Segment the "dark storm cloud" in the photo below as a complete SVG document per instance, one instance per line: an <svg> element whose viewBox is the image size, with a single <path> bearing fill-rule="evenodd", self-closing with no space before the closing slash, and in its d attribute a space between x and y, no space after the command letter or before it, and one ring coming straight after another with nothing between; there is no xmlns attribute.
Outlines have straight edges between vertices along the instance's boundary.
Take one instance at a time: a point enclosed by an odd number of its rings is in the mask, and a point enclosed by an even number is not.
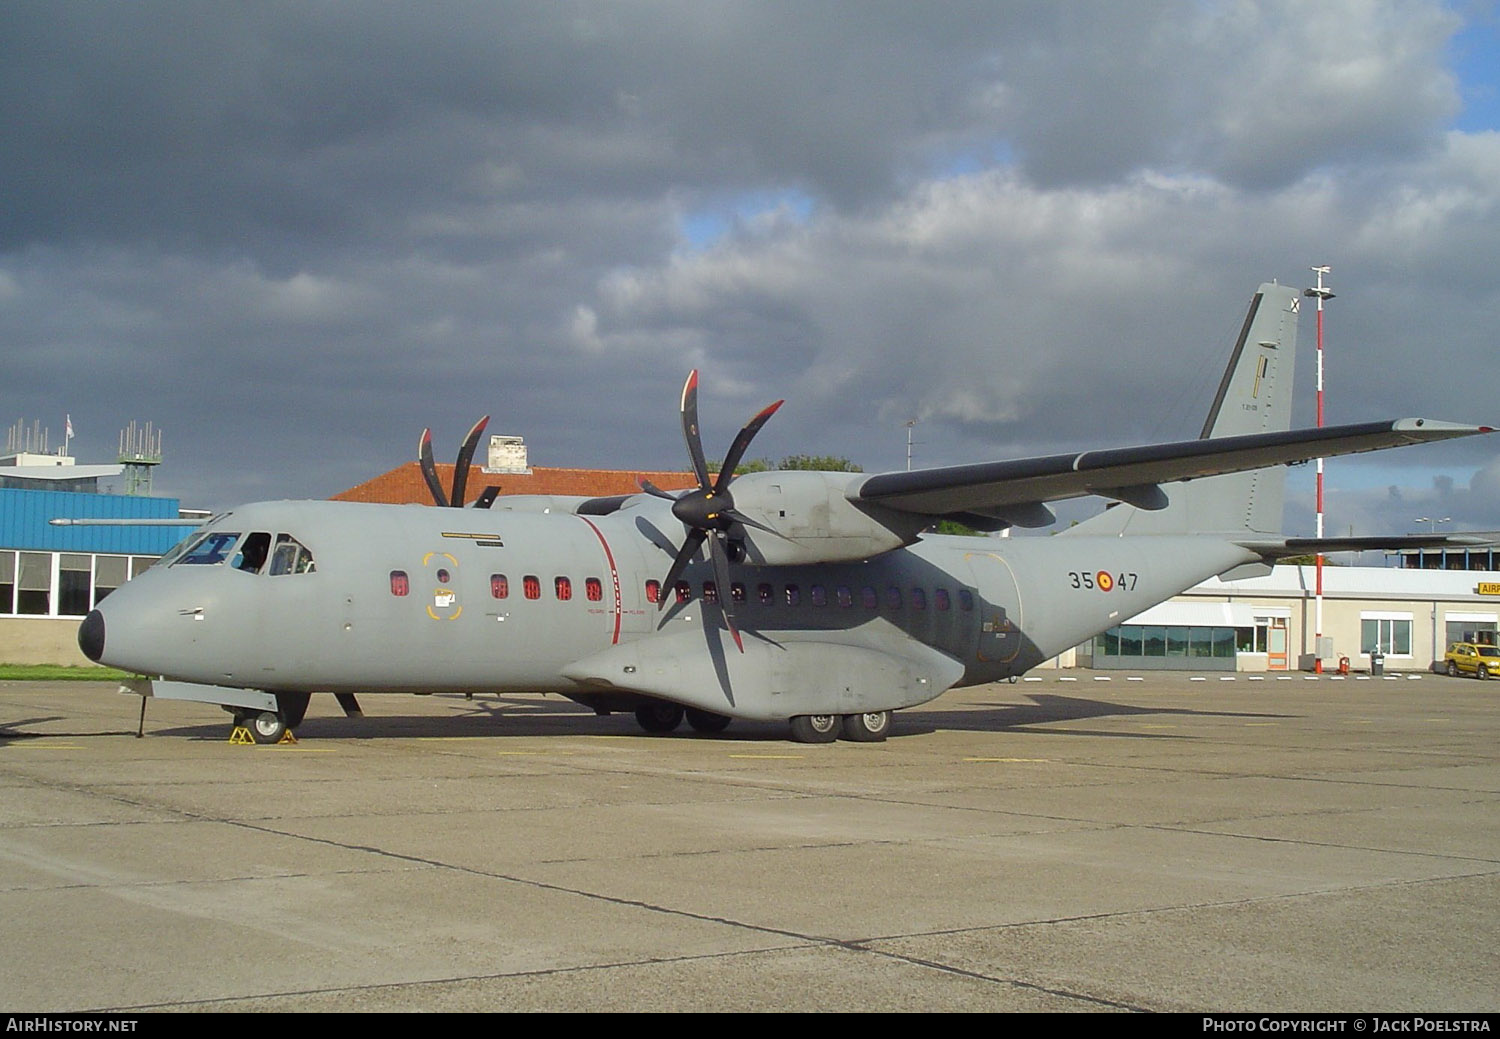
<svg viewBox="0 0 1500 1039"><path fill-rule="evenodd" d="M1460 95L1444 57L1459 18L1444 4L1032 3L683 3L383 4L11 3L0 12L0 184L0 332L7 347L3 408L56 425L71 411L87 459L113 454L114 432L133 417L166 426L168 461L158 483L203 504L270 495L332 493L409 456L425 423L447 444L488 410L495 430L526 434L536 465L681 465L675 394L687 367L703 365L706 436L724 445L755 408L788 397L757 450L848 454L872 469L902 464L905 420L920 417L918 461L935 464L1194 434L1252 288L1263 278L1301 279L1309 262L1334 263L1334 421L1412 412L1479 421L1489 416L1412 367L1487 364L1498 303L1500 144L1493 133L1446 134ZM1303 322L1302 384L1310 382L1311 317ZM723 228L718 239L684 241L682 228ZM1472 473L1486 459L1459 448Z"/></svg>

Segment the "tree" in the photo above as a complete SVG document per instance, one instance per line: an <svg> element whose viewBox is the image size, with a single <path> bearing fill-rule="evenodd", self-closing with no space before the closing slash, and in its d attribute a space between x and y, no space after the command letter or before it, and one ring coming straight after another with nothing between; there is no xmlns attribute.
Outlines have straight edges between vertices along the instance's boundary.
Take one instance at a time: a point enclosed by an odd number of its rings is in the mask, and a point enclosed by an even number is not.
<svg viewBox="0 0 1500 1039"><path fill-rule="evenodd" d="M846 458L835 456L823 456L799 454L784 457L779 464L775 464L768 458L750 459L742 462L735 470L737 475L776 470L827 471L832 472L863 472L862 466ZM722 460L717 459L708 461L708 467L711 472L717 472L721 468Z"/></svg>

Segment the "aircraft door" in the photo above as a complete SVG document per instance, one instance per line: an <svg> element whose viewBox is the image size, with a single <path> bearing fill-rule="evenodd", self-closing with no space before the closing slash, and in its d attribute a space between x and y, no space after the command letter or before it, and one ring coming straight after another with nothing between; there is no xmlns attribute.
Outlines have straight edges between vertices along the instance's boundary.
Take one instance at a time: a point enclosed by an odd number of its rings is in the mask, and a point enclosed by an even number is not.
<svg viewBox="0 0 1500 1039"><path fill-rule="evenodd" d="M1022 604L1016 579L1010 567L1001 556L991 553L970 553L965 556L974 577L976 591L977 637L975 647L975 659L983 663L1002 664L1015 660L1022 647Z"/></svg>

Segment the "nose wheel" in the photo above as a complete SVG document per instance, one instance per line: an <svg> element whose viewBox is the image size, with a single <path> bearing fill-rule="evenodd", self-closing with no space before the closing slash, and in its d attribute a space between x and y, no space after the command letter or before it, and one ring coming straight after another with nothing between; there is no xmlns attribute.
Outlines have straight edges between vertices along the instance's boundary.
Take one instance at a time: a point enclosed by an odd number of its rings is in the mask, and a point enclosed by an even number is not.
<svg viewBox="0 0 1500 1039"><path fill-rule="evenodd" d="M236 739L241 732L248 733L255 744L274 744L280 742L288 733L290 728L286 717L281 712L263 711L235 713L234 729L231 735L231 742L244 742L243 738Z"/></svg>

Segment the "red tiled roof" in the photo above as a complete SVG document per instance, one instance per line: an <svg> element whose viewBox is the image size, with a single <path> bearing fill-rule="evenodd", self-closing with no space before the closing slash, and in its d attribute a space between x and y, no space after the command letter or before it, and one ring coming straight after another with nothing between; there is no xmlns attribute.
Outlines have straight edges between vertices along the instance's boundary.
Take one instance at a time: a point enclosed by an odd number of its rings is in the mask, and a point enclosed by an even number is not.
<svg viewBox="0 0 1500 1039"><path fill-rule="evenodd" d="M526 474L486 473L478 466L471 466L466 489L466 504L478 498L488 485L499 485L501 495L522 494L600 496L636 493L640 491L639 480L644 478L665 490L693 487L695 482L691 473L681 472L641 471L613 471L538 467ZM431 497L417 462L411 462L333 496L333 500L402 504L431 504ZM436 467L439 480L445 488L451 487L455 465L439 463Z"/></svg>

